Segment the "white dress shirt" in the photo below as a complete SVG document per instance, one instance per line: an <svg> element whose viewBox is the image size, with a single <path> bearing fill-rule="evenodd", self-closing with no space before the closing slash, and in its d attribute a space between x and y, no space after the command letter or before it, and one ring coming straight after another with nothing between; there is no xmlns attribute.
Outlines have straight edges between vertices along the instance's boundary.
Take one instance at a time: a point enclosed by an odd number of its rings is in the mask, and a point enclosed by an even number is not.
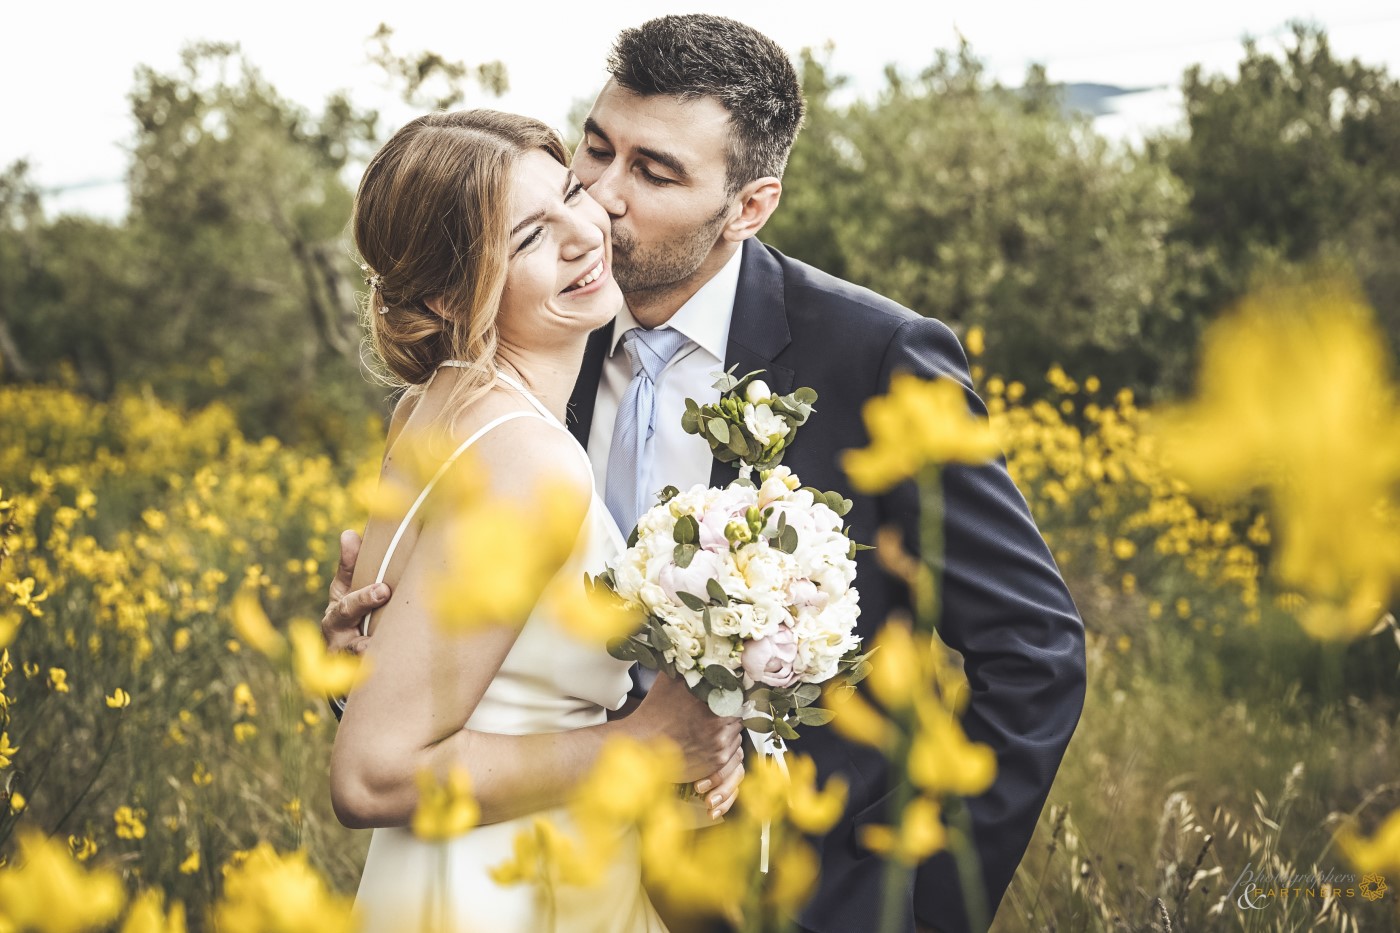
<svg viewBox="0 0 1400 933"><path fill-rule="evenodd" d="M724 364L743 250L738 248L729 261L684 304L664 326L670 326L691 340L668 364L656 382L656 424L652 459L642 487L648 491L648 507L655 503L654 494L669 484L684 490L695 484L709 485L713 456L707 442L699 436L685 434L680 425L687 397L702 405L718 401L719 393L713 386ZM639 324L625 306L616 318L608 357L605 361L597 393L587 448L599 492L605 490L609 454L618 408L633 375L627 354L620 346L622 335Z"/></svg>

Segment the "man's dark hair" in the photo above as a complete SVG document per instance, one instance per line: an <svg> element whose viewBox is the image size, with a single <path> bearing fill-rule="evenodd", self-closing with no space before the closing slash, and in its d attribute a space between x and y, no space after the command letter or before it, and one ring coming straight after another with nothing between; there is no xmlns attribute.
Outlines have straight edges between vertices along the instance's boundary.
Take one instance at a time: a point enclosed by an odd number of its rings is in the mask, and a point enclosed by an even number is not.
<svg viewBox="0 0 1400 933"><path fill-rule="evenodd" d="M804 106L801 88L789 57L776 43L753 28L725 17L703 14L663 16L619 33L608 59L608 70L622 88L643 96L672 95L684 100L713 96L729 113L731 128L726 157L727 186L731 195L752 179L768 176L781 177L793 142L802 123Z"/></svg>

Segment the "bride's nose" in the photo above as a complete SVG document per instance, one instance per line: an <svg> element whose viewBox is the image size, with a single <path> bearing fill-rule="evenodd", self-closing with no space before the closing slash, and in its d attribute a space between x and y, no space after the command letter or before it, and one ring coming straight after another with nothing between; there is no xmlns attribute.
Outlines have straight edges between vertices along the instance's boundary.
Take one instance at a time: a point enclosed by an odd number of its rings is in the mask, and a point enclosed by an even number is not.
<svg viewBox="0 0 1400 933"><path fill-rule="evenodd" d="M572 213L566 234L561 239L561 258L572 260L596 251L603 245L605 237L604 231L596 223L577 213Z"/></svg>

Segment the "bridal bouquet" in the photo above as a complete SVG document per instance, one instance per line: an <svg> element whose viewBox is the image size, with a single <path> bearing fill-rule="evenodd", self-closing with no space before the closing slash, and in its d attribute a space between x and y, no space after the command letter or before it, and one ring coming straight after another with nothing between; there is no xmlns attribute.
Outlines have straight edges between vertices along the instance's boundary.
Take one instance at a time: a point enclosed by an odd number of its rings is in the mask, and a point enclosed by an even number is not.
<svg viewBox="0 0 1400 933"><path fill-rule="evenodd" d="M669 486L633 529L627 549L594 581L647 619L637 632L609 644L611 655L678 676L719 716L743 716L746 727L776 743L797 737L796 725L824 725L833 713L811 705L821 696L821 684L839 676L854 684L869 670L854 631L859 609L854 557L861 547L850 540L841 521L852 504L838 494L802 487L797 476L777 462L811 412L817 393L805 388L777 398L754 373L739 379L725 374L716 385L723 395L717 404L701 406L688 399L683 427L705 437L719 460L740 463L740 477L722 489L697 485L683 492Z"/></svg>

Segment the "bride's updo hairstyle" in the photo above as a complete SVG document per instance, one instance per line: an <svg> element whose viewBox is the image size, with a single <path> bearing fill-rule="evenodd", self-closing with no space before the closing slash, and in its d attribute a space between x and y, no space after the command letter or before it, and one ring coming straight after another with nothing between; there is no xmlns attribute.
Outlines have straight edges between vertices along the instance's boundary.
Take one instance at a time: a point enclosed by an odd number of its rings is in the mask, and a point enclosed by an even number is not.
<svg viewBox="0 0 1400 933"><path fill-rule="evenodd" d="M405 125L378 151L365 170L354 204L353 235L369 280L368 323L372 345L388 381L416 394L444 360L457 359L472 363L463 393L470 397L494 379L497 344L496 319L507 273L511 168L522 155L539 148L566 166L569 155L557 133L536 119L489 110L429 113ZM443 314L435 313L427 304L434 298Z"/></svg>

